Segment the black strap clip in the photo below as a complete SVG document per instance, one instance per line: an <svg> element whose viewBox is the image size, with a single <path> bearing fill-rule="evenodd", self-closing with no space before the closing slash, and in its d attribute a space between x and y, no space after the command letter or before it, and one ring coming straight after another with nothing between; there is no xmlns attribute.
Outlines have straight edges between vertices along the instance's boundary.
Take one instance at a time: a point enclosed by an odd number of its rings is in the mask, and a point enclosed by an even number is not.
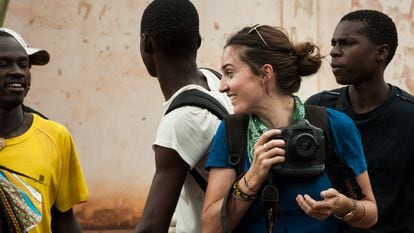
<svg viewBox="0 0 414 233"><path fill-rule="evenodd" d="M273 233L277 215L278 204L279 198L279 193L274 183L273 185L273 177L272 173L269 173L268 181L262 191L261 199L263 203L264 209L264 214L266 218L267 232L268 233Z"/></svg>

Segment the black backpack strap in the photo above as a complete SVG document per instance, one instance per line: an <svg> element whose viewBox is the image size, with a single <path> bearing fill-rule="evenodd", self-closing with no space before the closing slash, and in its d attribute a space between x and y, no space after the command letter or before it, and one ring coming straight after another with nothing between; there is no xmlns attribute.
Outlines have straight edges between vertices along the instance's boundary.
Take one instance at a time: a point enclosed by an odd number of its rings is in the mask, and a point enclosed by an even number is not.
<svg viewBox="0 0 414 233"><path fill-rule="evenodd" d="M226 132L226 143L227 141L229 155L228 160L231 165L236 169L237 177L240 177L243 173L243 167L246 155L247 149L247 132L249 119L249 115L245 114L233 114L225 117L223 121L224 121ZM221 208L221 217L220 219L223 233L229 233L227 221L227 209L226 205L228 201L228 199L232 194L231 189L224 198Z"/></svg>
<svg viewBox="0 0 414 233"><path fill-rule="evenodd" d="M228 112L220 102L210 95L199 90L195 89L190 89L179 94L173 101L170 105L165 114L165 115L177 108L185 106L193 106L202 108L206 109L215 115L220 119L229 114Z"/></svg>
<svg viewBox="0 0 414 233"><path fill-rule="evenodd" d="M245 114L233 114L225 117L224 122L226 129L227 142L229 153L228 162L235 168L238 175L243 173L243 169L244 161L246 156L247 148L247 132L249 119L249 115Z"/></svg>
<svg viewBox="0 0 414 233"><path fill-rule="evenodd" d="M207 182L200 174L195 168L194 168L190 170L190 173L198 185L199 185L200 189L204 191L205 193L207 186Z"/></svg>
<svg viewBox="0 0 414 233"><path fill-rule="evenodd" d="M30 113L34 113L40 116L45 119L48 119L46 116L39 112L27 106L23 105L22 106L23 112Z"/></svg>
<svg viewBox="0 0 414 233"><path fill-rule="evenodd" d="M308 119L311 124L323 130L325 138L326 138L325 142L325 166L326 166L328 175L332 183L334 188L335 188L342 193L346 193L346 188L344 180L349 180L353 191L357 196L357 199L361 199L366 196L362 192L361 188L356 180L356 175L354 171L350 166L345 163L345 161L336 154L333 149L331 136L330 134L329 121L325 107L305 105L306 119Z"/></svg>
<svg viewBox="0 0 414 233"><path fill-rule="evenodd" d="M193 106L202 108L206 109L215 115L220 119L222 119L229 114L227 110L223 107L223 105L210 95L196 89L190 89L179 94L173 101L170 105L165 114L165 115L177 108L185 106ZM190 173L201 189L205 192L207 185L207 181L194 169L190 169Z"/></svg>
<svg viewBox="0 0 414 233"><path fill-rule="evenodd" d="M335 90L327 91L323 91L310 97L305 101L305 105L313 105L327 107L336 109L340 111L344 110L343 109L343 106L346 90L345 88L340 88Z"/></svg>
<svg viewBox="0 0 414 233"><path fill-rule="evenodd" d="M0 165L0 169L6 170L7 171L18 175L29 179L37 182L41 183L43 182L36 179L24 174L14 170L8 168L2 165Z"/></svg>

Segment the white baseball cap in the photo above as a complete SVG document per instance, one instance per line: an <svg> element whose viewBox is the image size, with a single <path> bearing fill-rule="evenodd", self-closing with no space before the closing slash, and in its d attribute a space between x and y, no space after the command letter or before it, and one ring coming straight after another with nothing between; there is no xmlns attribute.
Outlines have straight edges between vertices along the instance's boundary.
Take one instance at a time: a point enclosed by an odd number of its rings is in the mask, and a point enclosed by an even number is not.
<svg viewBox="0 0 414 233"><path fill-rule="evenodd" d="M50 55L49 54L46 50L38 48L33 48L28 46L22 37L16 32L8 28L1 27L0 30L9 34L18 41L21 45L26 51L28 55L30 63L30 64L35 65L44 65L48 63L50 59Z"/></svg>

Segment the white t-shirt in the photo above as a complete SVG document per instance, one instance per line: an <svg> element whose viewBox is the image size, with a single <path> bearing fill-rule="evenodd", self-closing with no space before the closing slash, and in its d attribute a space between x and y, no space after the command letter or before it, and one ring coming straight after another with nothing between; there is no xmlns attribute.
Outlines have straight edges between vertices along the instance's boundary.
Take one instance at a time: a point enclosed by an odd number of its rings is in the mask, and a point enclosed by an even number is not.
<svg viewBox="0 0 414 233"><path fill-rule="evenodd" d="M207 178L207 173L204 168L204 163L206 159L209 148L220 121L214 114L205 109L192 106L185 106L174 110L162 118L158 128L155 141L153 145L174 149L191 168L195 168L204 178ZM201 232L201 214L204 197L204 193L189 172L182 188L176 210L176 233L196 233ZM214 74L207 70L200 69L206 78L210 91L209 91L198 85L188 85L178 90L169 100L164 103L164 113L175 98L184 91L191 89L196 89L202 91L211 95L215 98L232 114L231 103L225 94L218 92L220 81Z"/></svg>

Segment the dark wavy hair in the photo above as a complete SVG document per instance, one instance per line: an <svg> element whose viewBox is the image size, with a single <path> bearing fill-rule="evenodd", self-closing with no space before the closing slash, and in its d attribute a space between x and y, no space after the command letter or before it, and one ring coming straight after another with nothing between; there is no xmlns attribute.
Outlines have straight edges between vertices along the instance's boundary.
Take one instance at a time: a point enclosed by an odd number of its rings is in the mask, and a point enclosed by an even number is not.
<svg viewBox="0 0 414 233"><path fill-rule="evenodd" d="M386 44L389 46L389 54L386 61L386 66L391 61L395 54L396 49L398 45L398 35L395 23L393 21L390 17L383 13L375 10L363 10L359 10L351 12L347 14L341 18L340 22L345 21L360 22L363 26L358 32L364 35L373 43L377 45Z"/></svg>
<svg viewBox="0 0 414 233"><path fill-rule="evenodd" d="M157 45L165 54L179 56L189 54L189 53L194 54L200 45L199 20L198 12L192 3L187 0L153 0L144 11L141 21L141 32L150 35L154 40Z"/></svg>
<svg viewBox="0 0 414 233"><path fill-rule="evenodd" d="M301 43L294 45L289 39L287 34L280 29L266 25L252 27L246 27L236 33L227 40L225 47L232 45L236 45L245 47L239 54L242 61L247 63L250 67L253 73L257 75L261 74L260 68L265 64L271 64L276 75L278 88L285 94L293 94L299 90L302 76L307 76L316 73L320 67L322 62L322 57L317 46L309 42Z"/></svg>

